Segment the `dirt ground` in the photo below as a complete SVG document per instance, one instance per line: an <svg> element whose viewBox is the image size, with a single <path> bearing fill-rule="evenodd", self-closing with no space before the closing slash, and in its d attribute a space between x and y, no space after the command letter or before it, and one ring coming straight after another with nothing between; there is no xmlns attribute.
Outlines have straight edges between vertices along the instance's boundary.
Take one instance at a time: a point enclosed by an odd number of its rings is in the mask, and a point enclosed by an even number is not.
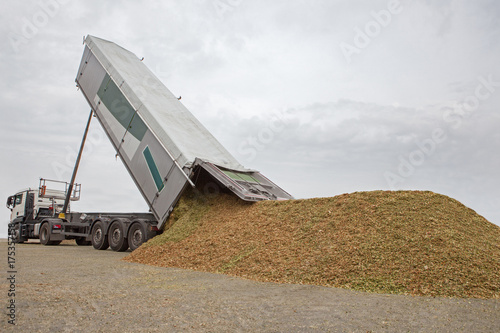
<svg viewBox="0 0 500 333"><path fill-rule="evenodd" d="M360 332L500 332L500 300L488 300L439 298L373 294L325 287L255 282L223 275L168 268L161 268L119 261L129 252L98 251L90 247L80 247L70 243L52 247L33 243L16 245L15 284L16 326L8 325L9 277L7 263L7 242L0 240L0 247L3 259L0 288L3 301L0 332L226 332L303 332L307 331Z"/></svg>

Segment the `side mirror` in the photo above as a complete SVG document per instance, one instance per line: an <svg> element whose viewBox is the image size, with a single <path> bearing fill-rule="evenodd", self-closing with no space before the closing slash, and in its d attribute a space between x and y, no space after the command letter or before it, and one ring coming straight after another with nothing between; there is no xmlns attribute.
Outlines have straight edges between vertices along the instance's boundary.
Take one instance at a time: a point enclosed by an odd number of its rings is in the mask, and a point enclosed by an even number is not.
<svg viewBox="0 0 500 333"><path fill-rule="evenodd" d="M14 206L15 198L14 196L10 196L9 198L8 196L6 207L7 205L7 208L12 210Z"/></svg>

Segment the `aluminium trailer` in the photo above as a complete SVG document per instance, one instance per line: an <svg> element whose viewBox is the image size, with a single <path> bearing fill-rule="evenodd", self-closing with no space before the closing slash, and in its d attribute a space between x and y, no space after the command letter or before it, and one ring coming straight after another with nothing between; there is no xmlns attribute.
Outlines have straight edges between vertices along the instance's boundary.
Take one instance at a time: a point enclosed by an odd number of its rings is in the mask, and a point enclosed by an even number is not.
<svg viewBox="0 0 500 333"><path fill-rule="evenodd" d="M239 163L145 65L135 54L111 42L92 36L87 36L84 42L85 48L76 79L77 84L94 112L128 171L158 222L158 228L162 227L187 185L195 186L196 175L201 172L208 175L219 185L229 190L242 199L248 201L271 200L287 200L293 197L257 171L248 169Z"/></svg>

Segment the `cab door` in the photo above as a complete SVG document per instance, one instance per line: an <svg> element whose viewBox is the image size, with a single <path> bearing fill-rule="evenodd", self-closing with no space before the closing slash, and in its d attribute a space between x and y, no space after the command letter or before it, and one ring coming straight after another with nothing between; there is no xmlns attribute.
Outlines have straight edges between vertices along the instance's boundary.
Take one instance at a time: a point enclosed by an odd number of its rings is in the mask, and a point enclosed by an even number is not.
<svg viewBox="0 0 500 333"><path fill-rule="evenodd" d="M26 197L25 193L19 193L14 196L13 205L13 207L11 211L11 216L10 220L11 222L15 219L19 217L24 217L25 213L25 197Z"/></svg>

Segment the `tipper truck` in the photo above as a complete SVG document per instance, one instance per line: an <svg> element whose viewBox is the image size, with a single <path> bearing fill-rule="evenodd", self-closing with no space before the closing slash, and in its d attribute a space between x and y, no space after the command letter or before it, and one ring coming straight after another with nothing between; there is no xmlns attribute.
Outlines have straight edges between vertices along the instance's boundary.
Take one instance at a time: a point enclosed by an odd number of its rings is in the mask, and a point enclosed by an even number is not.
<svg viewBox="0 0 500 333"><path fill-rule="evenodd" d="M166 221L185 189L190 185L204 193L212 187L233 193L244 201L277 200L287 200L293 197L257 171L243 167L187 109L144 64L136 55L112 42L88 35L84 40L85 47L75 81L91 108L79 152L70 182L57 181L41 178L38 188L28 188L8 197L7 206L11 211L9 235L13 242L21 243L31 239L39 239L43 245L56 245L67 239L74 239L78 245L93 245L94 249L104 250L109 247L115 251L133 250L162 231ZM149 213L72 212L69 203L80 199L81 185L74 183L91 120L96 117L140 192L149 207Z"/></svg>

